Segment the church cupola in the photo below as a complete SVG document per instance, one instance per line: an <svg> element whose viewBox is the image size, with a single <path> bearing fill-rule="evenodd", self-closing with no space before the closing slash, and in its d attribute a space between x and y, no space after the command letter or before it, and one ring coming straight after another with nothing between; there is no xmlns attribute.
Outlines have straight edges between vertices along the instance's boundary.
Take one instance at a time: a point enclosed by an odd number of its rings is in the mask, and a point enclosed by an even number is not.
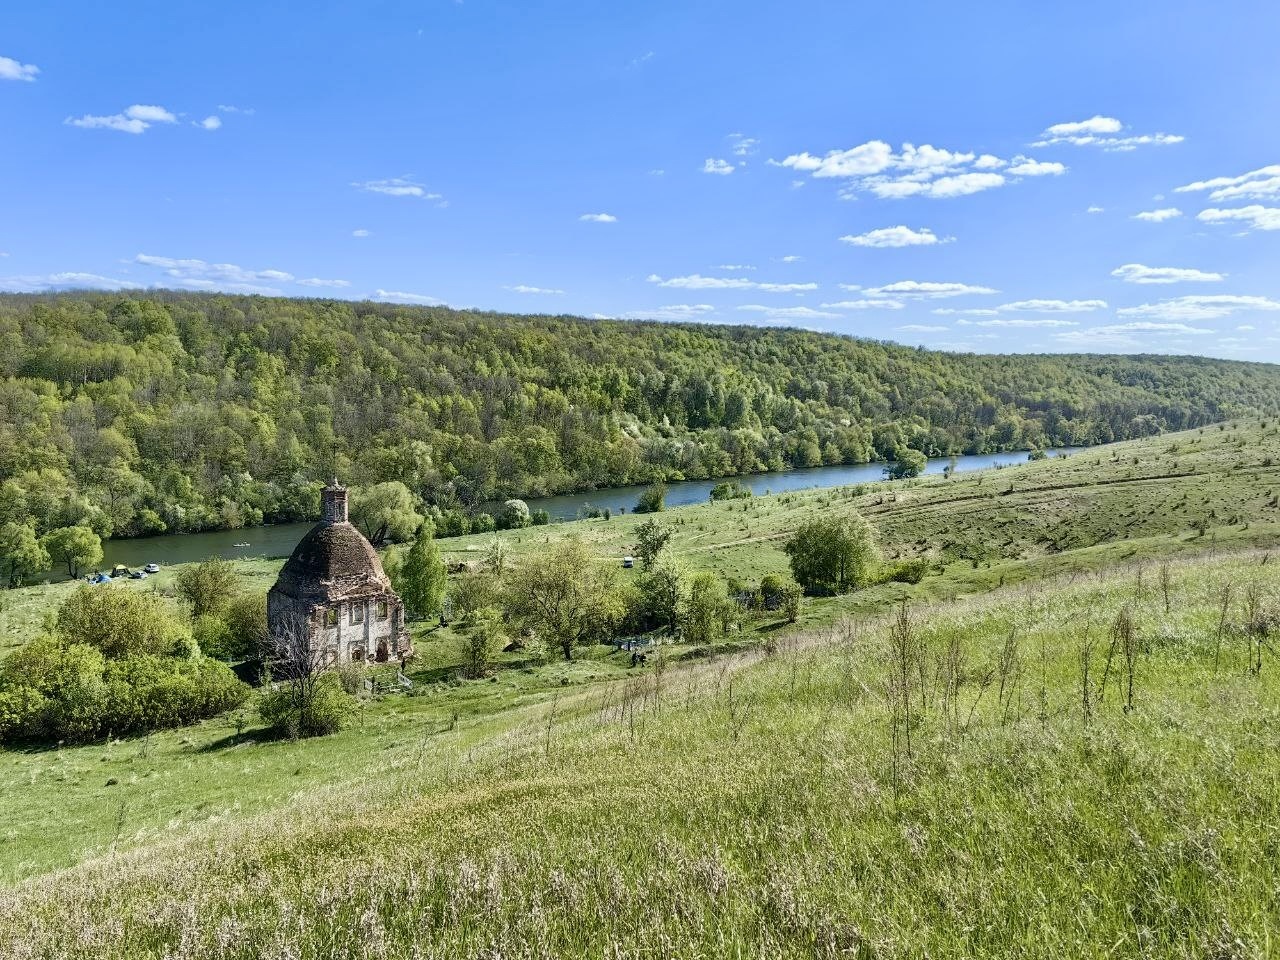
<svg viewBox="0 0 1280 960"><path fill-rule="evenodd" d="M322 518L325 523L348 523L348 496L347 489L340 485L336 477L322 490Z"/></svg>

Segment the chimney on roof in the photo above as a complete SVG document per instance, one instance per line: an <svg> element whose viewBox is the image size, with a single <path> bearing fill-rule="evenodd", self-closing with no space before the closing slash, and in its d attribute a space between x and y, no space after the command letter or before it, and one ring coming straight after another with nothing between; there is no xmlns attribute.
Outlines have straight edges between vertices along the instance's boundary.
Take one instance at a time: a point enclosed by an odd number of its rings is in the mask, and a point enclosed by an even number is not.
<svg viewBox="0 0 1280 960"><path fill-rule="evenodd" d="M322 518L325 523L348 523L348 498L347 489L339 483L336 476L329 486L325 487L322 492Z"/></svg>

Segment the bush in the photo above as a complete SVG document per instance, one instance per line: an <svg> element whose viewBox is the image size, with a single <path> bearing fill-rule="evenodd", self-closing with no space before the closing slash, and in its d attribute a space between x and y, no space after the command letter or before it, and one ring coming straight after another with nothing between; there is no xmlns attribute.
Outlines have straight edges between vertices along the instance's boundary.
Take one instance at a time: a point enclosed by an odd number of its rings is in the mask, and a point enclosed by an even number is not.
<svg viewBox="0 0 1280 960"><path fill-rule="evenodd" d="M55 637L40 637L8 657L0 669L0 740L57 740L84 742L110 735L123 736L196 722L244 703L249 691L224 664L206 658L184 659L141 653L114 660L105 658L99 650L86 644L65 644Z"/></svg>
<svg viewBox="0 0 1280 960"><path fill-rule="evenodd" d="M85 644L97 648L108 658L118 658L137 653L168 655L190 650L190 634L156 594L140 592L125 586L101 586L83 585L73 592L58 610L55 629L66 644Z"/></svg>
<svg viewBox="0 0 1280 960"><path fill-rule="evenodd" d="M899 453L896 462L892 465L885 468L885 474L890 479L902 479L918 477L925 469L927 465L927 459L923 453L909 448L903 448Z"/></svg>
<svg viewBox="0 0 1280 960"><path fill-rule="evenodd" d="M842 516L830 516L808 521L799 527L785 547L795 580L811 595L832 595L844 593L869 584L878 568L879 556L872 528L858 513L852 513Z"/></svg>
<svg viewBox="0 0 1280 960"><path fill-rule="evenodd" d="M264 721L279 735L293 739L328 735L336 732L344 726L358 707L357 700L343 689L339 677L331 672L309 680L307 693L301 691L302 684L287 683L261 697L259 708Z"/></svg>
<svg viewBox="0 0 1280 960"><path fill-rule="evenodd" d="M227 656L233 659L259 657L263 654L268 636L267 605L267 594L254 592L240 594L231 601L224 615L228 638Z"/></svg>
<svg viewBox="0 0 1280 960"><path fill-rule="evenodd" d="M505 502L502 510L497 518L497 526L501 529L519 529L530 525L531 517L529 509L525 501L520 499L510 499Z"/></svg>
<svg viewBox="0 0 1280 960"><path fill-rule="evenodd" d="M175 579L175 591L190 605L193 618L221 614L238 590L238 581L232 562L216 557L199 563L186 565L180 570Z"/></svg>
<svg viewBox="0 0 1280 960"><path fill-rule="evenodd" d="M531 525L536 526L546 525L550 523L550 514L544 509L539 508L533 511L531 515Z"/></svg>
<svg viewBox="0 0 1280 960"><path fill-rule="evenodd" d="M668 489L665 483L658 483L649 487L641 493L633 512L638 513L649 513L660 512L665 509L665 499Z"/></svg>
<svg viewBox="0 0 1280 960"><path fill-rule="evenodd" d="M888 581L915 584L920 583L927 574L930 566L929 562L926 558L918 557L902 561L894 565L889 572Z"/></svg>
<svg viewBox="0 0 1280 960"><path fill-rule="evenodd" d="M715 484L710 493L710 500L715 501L752 498L752 491L738 480L728 480Z"/></svg>
<svg viewBox="0 0 1280 960"><path fill-rule="evenodd" d="M482 512L475 515L471 520L471 533L482 533L493 532L496 527L494 519L490 514Z"/></svg>
<svg viewBox="0 0 1280 960"><path fill-rule="evenodd" d="M729 600L724 582L717 574L707 571L699 571L691 576L679 609L679 622L681 639L685 642L695 644L705 644L727 633L737 614L737 607Z"/></svg>

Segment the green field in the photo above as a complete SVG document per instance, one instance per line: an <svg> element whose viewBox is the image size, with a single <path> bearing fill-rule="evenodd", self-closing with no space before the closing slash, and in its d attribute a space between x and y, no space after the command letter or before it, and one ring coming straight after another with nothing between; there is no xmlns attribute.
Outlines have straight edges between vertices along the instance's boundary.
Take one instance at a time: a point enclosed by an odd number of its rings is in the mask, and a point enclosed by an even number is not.
<svg viewBox="0 0 1280 960"><path fill-rule="evenodd" d="M805 517L854 506L877 526L887 558L927 555L935 567L919 586L894 583L808 604L796 630L765 619L712 651L666 647L661 668L630 669L627 655L591 647L572 663L524 663L511 654L488 680L456 680L457 636L418 624L415 693L366 701L356 724L331 738L293 743L266 740L253 707L191 727L98 746L0 753L0 956L158 956L179 943L188 957L271 954L289 919L315 956L401 955L412 940L425 956L778 955L905 956L1060 955L1267 956L1276 935L1280 710L1269 646L1260 676L1243 669L1249 622L1267 625L1280 576L1265 549L1280 542L1280 423L1251 421L1119 445L987 473L766 497L667 511L675 552L686 564L750 581L785 569L784 538ZM923 643L912 749L892 748L884 617L907 598ZM1096 685L1117 614L1127 606L1136 625L1135 709L1123 710L1115 656L1105 698L1083 715L1081 646L1093 642ZM603 559L629 553L638 516L504 532L517 563L563 536L584 536ZM31 637L71 584L8 591L0 635L11 646ZM474 558L488 536L442 541L448 559ZM257 589L269 586L278 564L254 560L238 567ZM129 589L169 589L171 571ZM56 939L63 922L78 930L79 946Z"/></svg>
<svg viewBox="0 0 1280 960"><path fill-rule="evenodd" d="M1274 617L1280 567L1257 551L1020 586L986 598L912 609L905 687L884 617L795 636L772 653L746 652L601 686L448 734L428 734L422 715L388 712L374 728L319 743L239 748L287 752L299 779L276 811L252 817L233 806L234 783L206 823L15 886L0 898L0 953L8 957L252 957L288 954L301 957L613 956L1264 957L1275 951L1280 873L1280 682L1269 650L1261 674L1249 671L1259 625ZM45 762L67 765L65 791L100 791L112 764L148 763L134 744ZM352 777L336 754L363 749L365 775ZM224 774L250 784L255 774L248 756ZM307 765L328 766L333 775L318 783ZM1113 645L1124 610L1133 628Z"/></svg>

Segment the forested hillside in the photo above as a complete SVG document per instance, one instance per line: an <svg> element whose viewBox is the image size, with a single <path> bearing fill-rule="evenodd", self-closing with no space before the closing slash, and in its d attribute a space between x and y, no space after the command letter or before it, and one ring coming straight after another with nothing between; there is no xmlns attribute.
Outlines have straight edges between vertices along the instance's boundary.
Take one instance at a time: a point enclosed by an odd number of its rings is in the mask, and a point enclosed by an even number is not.
<svg viewBox="0 0 1280 960"><path fill-rule="evenodd" d="M796 330L681 325L520 316L385 304L148 292L1 297L0 302L0 521L28 524L38 533L75 523L115 536L226 527L315 516L319 480L335 468L357 485L399 479L430 503L467 506L502 496L542 494L668 478L699 478L778 468L893 458L903 446L939 454L1098 443L1200 425L1243 413L1280 411L1280 367L1183 357L1025 356L954 355Z"/></svg>

